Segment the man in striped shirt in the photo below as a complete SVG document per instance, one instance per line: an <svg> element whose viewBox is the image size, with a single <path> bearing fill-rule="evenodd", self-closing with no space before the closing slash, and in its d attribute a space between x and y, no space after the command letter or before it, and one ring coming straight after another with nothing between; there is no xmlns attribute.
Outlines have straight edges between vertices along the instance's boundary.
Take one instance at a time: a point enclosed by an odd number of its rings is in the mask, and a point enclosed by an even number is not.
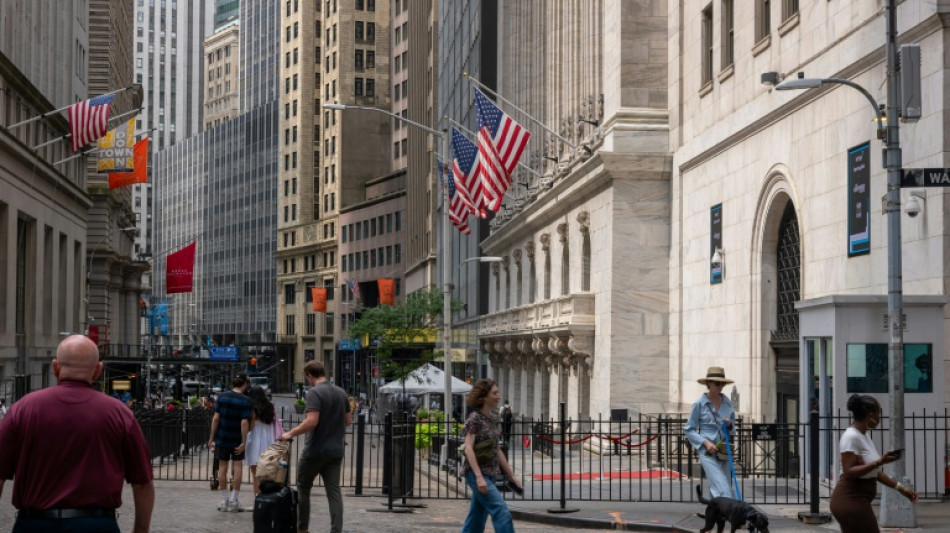
<svg viewBox="0 0 950 533"><path fill-rule="evenodd" d="M218 478L221 485L221 504L217 507L219 511L239 512L243 511L238 499L241 484L244 455L252 412L252 403L249 397L244 394L248 386L248 378L243 374L238 374L232 381L232 390L221 394L214 406L215 413L212 420L209 448L214 451L215 458L219 460ZM227 468L230 460L232 468L232 488L229 499L227 488Z"/></svg>

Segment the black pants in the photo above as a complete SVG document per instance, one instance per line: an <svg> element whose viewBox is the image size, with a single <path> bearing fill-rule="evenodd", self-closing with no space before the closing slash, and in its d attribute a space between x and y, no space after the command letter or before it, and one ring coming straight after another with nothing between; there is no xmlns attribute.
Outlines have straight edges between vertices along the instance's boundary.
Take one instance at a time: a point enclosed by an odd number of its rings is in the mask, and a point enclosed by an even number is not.
<svg viewBox="0 0 950 533"><path fill-rule="evenodd" d="M85 517L81 518L59 519L33 519L25 520L17 519L13 527L12 533L120 533L116 519L109 517Z"/></svg>

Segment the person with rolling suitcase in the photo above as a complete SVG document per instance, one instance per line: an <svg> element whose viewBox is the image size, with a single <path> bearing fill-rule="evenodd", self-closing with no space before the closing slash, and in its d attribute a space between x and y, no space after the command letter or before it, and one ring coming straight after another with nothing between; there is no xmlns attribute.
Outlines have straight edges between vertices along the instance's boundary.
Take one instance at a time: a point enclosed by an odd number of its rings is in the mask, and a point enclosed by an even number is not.
<svg viewBox="0 0 950 533"><path fill-rule="evenodd" d="M258 466L258 475L261 491L255 498L253 513L253 533L297 533L299 499L297 491L290 486L289 454L290 450L290 442L275 442L262 454Z"/></svg>

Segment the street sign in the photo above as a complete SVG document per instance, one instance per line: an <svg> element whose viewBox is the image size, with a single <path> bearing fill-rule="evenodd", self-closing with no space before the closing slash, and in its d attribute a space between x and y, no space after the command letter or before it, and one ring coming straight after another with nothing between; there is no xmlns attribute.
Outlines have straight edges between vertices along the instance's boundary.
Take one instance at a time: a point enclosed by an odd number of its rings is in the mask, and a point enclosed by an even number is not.
<svg viewBox="0 0 950 533"><path fill-rule="evenodd" d="M752 424L753 441L776 441L777 431L776 424Z"/></svg>
<svg viewBox="0 0 950 533"><path fill-rule="evenodd" d="M903 169L901 187L950 187L950 168L927 168L923 169Z"/></svg>
<svg viewBox="0 0 950 533"><path fill-rule="evenodd" d="M238 346L212 346L210 349L210 355L209 357L210 361L225 362L238 362Z"/></svg>
<svg viewBox="0 0 950 533"><path fill-rule="evenodd" d="M359 338L341 338L338 343L338 349L341 350L351 351L355 351L360 349L360 342Z"/></svg>

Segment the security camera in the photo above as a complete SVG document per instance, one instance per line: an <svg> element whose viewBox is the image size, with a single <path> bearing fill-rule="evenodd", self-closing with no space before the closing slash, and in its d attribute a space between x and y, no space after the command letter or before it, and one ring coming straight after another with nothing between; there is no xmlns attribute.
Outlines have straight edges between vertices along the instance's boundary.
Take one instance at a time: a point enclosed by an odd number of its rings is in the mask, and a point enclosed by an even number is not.
<svg viewBox="0 0 950 533"><path fill-rule="evenodd" d="M908 216L912 218L916 218L921 213L922 209L921 200L925 200L925 193L917 191L911 191L909 199L905 205L905 211Z"/></svg>

